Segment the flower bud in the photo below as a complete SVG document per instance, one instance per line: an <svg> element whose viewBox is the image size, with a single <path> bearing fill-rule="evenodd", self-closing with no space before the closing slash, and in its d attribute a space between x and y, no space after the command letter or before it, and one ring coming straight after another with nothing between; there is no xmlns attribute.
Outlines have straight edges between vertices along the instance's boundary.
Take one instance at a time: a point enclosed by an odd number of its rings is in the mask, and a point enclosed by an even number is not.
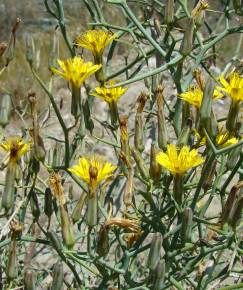
<svg viewBox="0 0 243 290"><path fill-rule="evenodd" d="M127 178L125 189L125 191L123 197L123 201L125 205L127 208L132 204L132 200L134 193L134 172L132 167L128 169Z"/></svg>
<svg viewBox="0 0 243 290"><path fill-rule="evenodd" d="M151 243L149 254L147 262L147 265L150 270L155 270L157 266L160 259L160 253L162 245L162 237L160 233L155 233L153 236Z"/></svg>
<svg viewBox="0 0 243 290"><path fill-rule="evenodd" d="M181 176L177 174L174 175L173 186L173 192L175 201L180 205L182 204L183 200L183 194L184 196L183 189L183 176Z"/></svg>
<svg viewBox="0 0 243 290"><path fill-rule="evenodd" d="M68 249L72 249L73 245L74 247L75 241L73 235L73 230L72 225L71 223L66 209L65 209L63 204L60 204L60 211L61 221L62 233L63 241L65 245Z"/></svg>
<svg viewBox="0 0 243 290"><path fill-rule="evenodd" d="M168 25L172 24L174 20L174 0L167 0L167 2L165 8L165 23Z"/></svg>
<svg viewBox="0 0 243 290"><path fill-rule="evenodd" d="M97 193L95 192L91 194L90 193L88 194L87 205L87 213L86 220L87 224L89 227L93 227L93 226L97 225L98 221L98 200Z"/></svg>
<svg viewBox="0 0 243 290"><path fill-rule="evenodd" d="M237 125L238 117L240 110L240 103L233 103L232 101L230 108L227 118L226 123L226 127L229 132L231 132L235 130Z"/></svg>
<svg viewBox="0 0 243 290"><path fill-rule="evenodd" d="M7 44L2 42L1 44L0 42L0 58L1 58L5 51L7 47Z"/></svg>
<svg viewBox="0 0 243 290"><path fill-rule="evenodd" d="M212 114L212 98L214 90L214 86L212 81L209 79L206 83L203 95L203 99L202 102L200 109L200 128L205 128L210 136L211 137L215 138L217 134L217 125L215 128L215 118Z"/></svg>
<svg viewBox="0 0 243 290"><path fill-rule="evenodd" d="M0 110L0 126L4 127L9 124L11 112L12 106L12 101L10 95L6 94L1 97Z"/></svg>
<svg viewBox="0 0 243 290"><path fill-rule="evenodd" d="M51 42L49 54L48 65L48 69L52 72L51 68L54 67L55 67L55 61L57 58L59 54L59 43L58 39L57 34L55 31L51 40Z"/></svg>
<svg viewBox="0 0 243 290"><path fill-rule="evenodd" d="M136 113L135 118L135 127L134 144L135 148L140 152L143 152L144 148L144 131L143 118L142 113Z"/></svg>
<svg viewBox="0 0 243 290"><path fill-rule="evenodd" d="M166 125L164 111L164 106L163 93L164 87L159 85L155 93L156 94L157 106L157 110L158 128L158 142L159 148L163 149L161 150L166 150L167 146L167 143L168 139Z"/></svg>
<svg viewBox="0 0 243 290"><path fill-rule="evenodd" d="M227 160L226 166L228 170L232 170L235 166L238 161L239 160L242 149L242 146L239 146L235 148L229 152Z"/></svg>
<svg viewBox="0 0 243 290"><path fill-rule="evenodd" d="M11 209L13 208L15 196L15 185L14 187L16 172L16 164L10 162L7 167L7 171L5 177L5 183L4 190L2 196L2 206L5 210L7 212Z"/></svg>
<svg viewBox="0 0 243 290"><path fill-rule="evenodd" d="M203 182L202 187L206 193L211 186L212 185L216 170L217 161L215 158L212 163L210 167L207 171L208 172L203 172L205 173Z"/></svg>
<svg viewBox="0 0 243 290"><path fill-rule="evenodd" d="M56 249L59 251L63 250L62 249L62 243L59 237L56 233L57 232L52 231L48 231L47 234L48 239L52 242L51 243L55 248Z"/></svg>
<svg viewBox="0 0 243 290"><path fill-rule="evenodd" d="M235 10L235 13L241 16L243 15L243 4L242 0L233 0L233 6Z"/></svg>
<svg viewBox="0 0 243 290"><path fill-rule="evenodd" d="M185 207L182 218L181 236L181 240L183 245L187 242L189 242L191 238L193 222L193 213L191 208L187 207L186 209Z"/></svg>
<svg viewBox="0 0 243 290"><path fill-rule="evenodd" d="M15 239L11 241L8 254L8 260L6 270L6 275L10 281L16 278L18 273L18 267L17 256L16 245L16 241Z"/></svg>
<svg viewBox="0 0 243 290"><path fill-rule="evenodd" d="M98 237L97 249L96 250L99 256L104 256L108 253L109 249L109 242L108 231L107 227L102 225L99 232Z"/></svg>
<svg viewBox="0 0 243 290"><path fill-rule="evenodd" d="M33 38L29 35L27 35L26 40L26 59L30 66L31 67L33 66L34 60L35 50Z"/></svg>
<svg viewBox="0 0 243 290"><path fill-rule="evenodd" d="M63 283L64 274L63 271L63 266L62 262L58 262L54 265L53 272L53 280L51 289L54 290L58 290L62 289Z"/></svg>
<svg viewBox="0 0 243 290"><path fill-rule="evenodd" d="M86 193L83 192L80 197L74 209L73 210L71 218L72 217L73 224L74 223L78 222L81 218L83 207L85 202L87 198L87 197Z"/></svg>
<svg viewBox="0 0 243 290"><path fill-rule="evenodd" d="M33 272L29 269L27 269L24 274L24 284L25 290L35 290L36 288L36 278Z"/></svg>
<svg viewBox="0 0 243 290"><path fill-rule="evenodd" d="M188 141L191 133L192 123L192 121L189 117L187 121L188 122L184 125L183 129L182 129L177 141L177 147L182 148L180 147L186 146L188 145Z"/></svg>
<svg viewBox="0 0 243 290"><path fill-rule="evenodd" d="M128 118L125 116L120 116L119 120L120 128L120 134L121 150L123 153L128 163L131 163L131 156L129 144L128 130L127 128Z"/></svg>
<svg viewBox="0 0 243 290"><path fill-rule="evenodd" d="M141 175L144 179L148 179L148 172L146 167L145 166L144 161L139 151L134 148L133 147L132 152L133 156L136 163L139 171Z"/></svg>
<svg viewBox="0 0 243 290"><path fill-rule="evenodd" d="M233 205L233 207L230 213L229 219L229 223L235 231L237 225L240 221L242 217L243 201L243 194L242 196L243 190L241 189L240 197L239 195L236 201Z"/></svg>
<svg viewBox="0 0 243 290"><path fill-rule="evenodd" d="M163 260L159 261L155 270L154 277L154 279L153 290L160 290L164 287L163 286L165 275L166 270L165 267L165 262L166 261Z"/></svg>
<svg viewBox="0 0 243 290"><path fill-rule="evenodd" d="M74 85L72 85L71 89L72 93L71 106L71 113L74 117L76 119L80 116L81 112L81 92L80 87L78 87Z"/></svg>
<svg viewBox="0 0 243 290"><path fill-rule="evenodd" d="M154 143L151 144L150 157L150 167L149 171L150 177L155 183L158 183L160 180L162 169L161 165L156 161L156 156L158 152L157 153L156 147Z"/></svg>
<svg viewBox="0 0 243 290"><path fill-rule="evenodd" d="M36 193L33 190L31 193L30 202L32 214L35 219L38 220L38 219L40 215L40 210L37 197Z"/></svg>
<svg viewBox="0 0 243 290"><path fill-rule="evenodd" d="M44 212L48 218L50 218L53 212L52 195L51 189L48 186L45 191L44 202Z"/></svg>
<svg viewBox="0 0 243 290"><path fill-rule="evenodd" d="M119 119L119 115L118 111L117 102L113 100L109 103L110 115L110 117L111 123L114 128L117 128L118 121Z"/></svg>
<svg viewBox="0 0 243 290"><path fill-rule="evenodd" d="M191 19L188 19L188 24L185 30L183 39L181 45L180 50L181 54L185 56L189 54L192 49L193 45L194 26L194 22L193 18L189 18Z"/></svg>

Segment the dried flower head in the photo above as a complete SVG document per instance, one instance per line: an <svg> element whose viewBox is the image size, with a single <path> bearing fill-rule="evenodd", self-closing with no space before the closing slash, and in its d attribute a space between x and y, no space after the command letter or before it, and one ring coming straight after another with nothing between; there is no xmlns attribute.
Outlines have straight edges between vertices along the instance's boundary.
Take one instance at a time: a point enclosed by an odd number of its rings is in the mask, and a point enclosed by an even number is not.
<svg viewBox="0 0 243 290"><path fill-rule="evenodd" d="M57 60L58 63L61 69L62 70L59 70L53 67L51 68L52 72L61 76L66 79L73 85L78 88L82 85L82 84L89 76L93 74L101 68L101 65L95 65L91 62L84 62L84 61L81 57L77 56L73 57L75 58L70 58L66 60Z"/></svg>
<svg viewBox="0 0 243 290"><path fill-rule="evenodd" d="M233 103L236 104L241 102L242 100L243 102L243 80L242 76L238 73L234 72L235 73L231 73L226 80L222 74L219 79L219 80L222 86L220 87L221 86L216 87L217 90L227 94L232 100Z"/></svg>
<svg viewBox="0 0 243 290"><path fill-rule="evenodd" d="M195 86L191 86L187 92L183 93L182 93L178 96L185 101L189 103L197 108L200 108L202 103L203 96L203 92L199 87ZM218 91L219 90L214 90L213 99L216 100L224 96L223 95L223 94Z"/></svg>
<svg viewBox="0 0 243 290"><path fill-rule="evenodd" d="M157 162L162 166L169 170L172 174L176 175L183 175L190 169L199 165L204 162L204 159L199 155L197 150L195 149L191 150L191 152L189 146L183 146L181 149L176 147L174 144L169 144L167 147L167 151L166 153L162 152L158 153L156 157Z"/></svg>
<svg viewBox="0 0 243 290"><path fill-rule="evenodd" d="M53 194L60 203L62 205L66 204L65 203L65 199L63 187L61 183L61 176L56 172L52 172L49 177L49 182L51 189L53 193Z"/></svg>
<svg viewBox="0 0 243 290"><path fill-rule="evenodd" d="M195 7L192 11L192 15L193 19L195 19L200 16L201 13L209 7L208 1L206 0L199 0L199 1Z"/></svg>
<svg viewBox="0 0 243 290"><path fill-rule="evenodd" d="M76 175L93 188L95 188L101 182L112 176L113 171L117 168L113 165L111 163L107 162L96 156L90 157L92 158L83 157L79 159L79 163L68 169L71 172Z"/></svg>
<svg viewBox="0 0 243 290"><path fill-rule="evenodd" d="M121 218L115 217L117 218L110 218L105 222L105 226L107 227L112 226L117 226L121 228L127 229L132 232L136 233L140 233L141 232L141 228L138 220L132 219Z"/></svg>
<svg viewBox="0 0 243 290"><path fill-rule="evenodd" d="M115 102L117 102L124 93L128 90L127 88L119 87L112 88L100 87L96 87L94 92L92 92L92 95L103 100L108 103ZM115 81L111 81L107 84L110 86L114 85L115 83Z"/></svg>
<svg viewBox="0 0 243 290"><path fill-rule="evenodd" d="M18 162L18 161L21 157L23 155L30 149L30 143L25 143L23 139L20 137L11 137L8 139L0 143L0 147L9 153L9 162L14 163Z"/></svg>
<svg viewBox="0 0 243 290"><path fill-rule="evenodd" d="M117 35L112 33L113 32L102 30L88 30L83 34L76 38L76 45L82 47L91 51L95 58L103 54L105 47L109 45L116 37L117 39Z"/></svg>

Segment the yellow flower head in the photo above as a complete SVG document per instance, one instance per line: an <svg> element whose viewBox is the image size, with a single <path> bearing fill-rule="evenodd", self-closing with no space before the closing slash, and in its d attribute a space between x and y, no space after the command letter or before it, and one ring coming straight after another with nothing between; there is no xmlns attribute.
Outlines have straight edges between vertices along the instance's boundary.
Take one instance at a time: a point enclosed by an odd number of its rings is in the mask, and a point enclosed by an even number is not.
<svg viewBox="0 0 243 290"><path fill-rule="evenodd" d="M233 103L237 104L238 103L242 101L243 101L243 80L242 76L238 73L235 72L230 74L227 82L223 75L220 76L219 80L222 86L223 87L217 87L218 90L227 93L231 98Z"/></svg>
<svg viewBox="0 0 243 290"><path fill-rule="evenodd" d="M106 46L108 46L116 37L117 39L117 35L105 30L89 30L77 38L76 43L79 46L89 50L93 53L94 57L96 57L102 55Z"/></svg>
<svg viewBox="0 0 243 290"><path fill-rule="evenodd" d="M51 69L53 73L60 75L64 78L68 80L74 86L79 88L84 81L91 75L93 74L101 68L101 65L95 65L91 62L84 62L84 61L81 57L77 56L76 57L65 60L59 60L57 61L59 65L62 70L59 70L53 67Z"/></svg>
<svg viewBox="0 0 243 290"><path fill-rule="evenodd" d="M225 133L223 134L218 134L216 137L216 141L217 145L222 146L220 147L225 147L238 143L238 139L234 137L230 137L229 133Z"/></svg>
<svg viewBox="0 0 243 290"><path fill-rule="evenodd" d="M25 143L21 137L10 137L9 139L0 143L0 147L9 153L9 162L11 162L16 163L21 157L23 155L30 149L30 143Z"/></svg>
<svg viewBox="0 0 243 290"><path fill-rule="evenodd" d="M204 159L199 155L197 150L195 149L191 150L191 152L189 146L184 146L180 149L178 148L173 144L169 144L167 147L167 151L166 153L162 152L158 153L156 157L156 161L162 166L169 170L172 174L184 175L188 170L199 165L204 162Z"/></svg>
<svg viewBox="0 0 243 290"><path fill-rule="evenodd" d="M97 156L95 156L91 158L83 157L79 159L79 163L68 169L71 172L76 175L89 185L89 186L94 188L101 182L112 176L113 171L117 168L115 166L108 162L103 161L101 158L97 158Z"/></svg>
<svg viewBox="0 0 243 290"><path fill-rule="evenodd" d="M93 93L92 91L92 95L105 101L108 103L115 102L117 102L122 95L128 90L127 88L119 87L111 88L101 87L97 87ZM115 81L111 81L107 84L110 85L114 85Z"/></svg>
<svg viewBox="0 0 243 290"><path fill-rule="evenodd" d="M219 133L216 137L216 144L221 147L226 147L237 143L238 141L239 140L235 137L231 137L229 133ZM197 139L200 140L200 145L206 145L207 141L206 137L201 137L199 133L195 130L195 134Z"/></svg>
<svg viewBox="0 0 243 290"><path fill-rule="evenodd" d="M180 98L189 103L197 108L200 108L202 103L203 96L203 92L199 87L193 86L191 87L190 87L188 91L179 95ZM214 100L218 99L224 96L217 90L214 90L213 97Z"/></svg>

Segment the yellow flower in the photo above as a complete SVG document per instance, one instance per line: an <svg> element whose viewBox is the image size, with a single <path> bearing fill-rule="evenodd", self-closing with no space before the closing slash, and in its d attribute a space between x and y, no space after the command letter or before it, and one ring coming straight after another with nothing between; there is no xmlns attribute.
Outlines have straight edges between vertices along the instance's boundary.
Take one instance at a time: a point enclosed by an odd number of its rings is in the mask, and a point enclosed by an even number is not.
<svg viewBox="0 0 243 290"><path fill-rule="evenodd" d="M219 146L224 147L225 147L238 143L238 139L234 137L230 138L230 137L229 133L225 133L223 134L218 134L216 137L216 142Z"/></svg>
<svg viewBox="0 0 243 290"><path fill-rule="evenodd" d="M229 133L219 133L216 137L216 144L220 146L221 147L226 147L237 143L238 141L239 140L235 137L231 137ZM199 133L195 130L195 134L198 140L200 140L200 145L206 145L207 141L206 143L207 140L205 136L203 137L201 137Z"/></svg>
<svg viewBox="0 0 243 290"><path fill-rule="evenodd" d="M200 108L202 103L203 96L203 92L199 87L193 86L191 87L190 87L188 91L179 95L180 98L189 103L197 108ZM214 100L218 99L224 96L217 90L214 90L213 97Z"/></svg>
<svg viewBox="0 0 243 290"><path fill-rule="evenodd" d="M101 68L101 65L95 65L91 62L84 62L84 61L81 57L77 56L76 57L65 60L57 60L57 61L59 65L62 70L59 70L53 67L51 69L53 73L60 75L64 78L68 80L74 86L79 88L84 81L91 75L97 71Z"/></svg>
<svg viewBox="0 0 243 290"><path fill-rule="evenodd" d="M98 87L94 89L96 90L92 93L92 95L105 101L108 103L115 102L117 102L122 95L129 89L121 87L112 88ZM107 84L111 86L112 85L116 82L113 81L111 81Z"/></svg>
<svg viewBox="0 0 243 290"><path fill-rule="evenodd" d="M94 188L101 182L112 176L113 171L117 168L115 166L108 162L103 161L101 158L98 158L95 156L91 158L83 157L79 159L79 163L68 169L71 172L76 175L80 178L90 186Z"/></svg>
<svg viewBox="0 0 243 290"><path fill-rule="evenodd" d="M156 161L162 166L169 170L172 174L183 175L190 169L199 165L204 162L204 159L199 155L197 150L195 149L191 150L191 152L189 146L184 146L180 149L178 148L173 144L169 144L167 147L167 151L166 153L162 152L158 153L156 157Z"/></svg>
<svg viewBox="0 0 243 290"><path fill-rule="evenodd" d="M102 55L106 46L108 46L116 37L117 39L117 35L112 33L108 31L100 30L89 30L77 38L76 43L79 46L89 50L93 53L94 57L96 57Z"/></svg>
<svg viewBox="0 0 243 290"><path fill-rule="evenodd" d="M220 76L219 80L222 86L223 87L219 87L218 85L217 89L220 91L225 92L231 97L233 103L237 104L238 103L242 101L243 101L243 80L242 76L238 73L235 72L230 74L227 82L223 75Z"/></svg>
<svg viewBox="0 0 243 290"><path fill-rule="evenodd" d="M9 162L16 163L21 157L23 155L30 149L30 143L25 143L21 137L10 137L9 139L0 143L0 147L9 153Z"/></svg>

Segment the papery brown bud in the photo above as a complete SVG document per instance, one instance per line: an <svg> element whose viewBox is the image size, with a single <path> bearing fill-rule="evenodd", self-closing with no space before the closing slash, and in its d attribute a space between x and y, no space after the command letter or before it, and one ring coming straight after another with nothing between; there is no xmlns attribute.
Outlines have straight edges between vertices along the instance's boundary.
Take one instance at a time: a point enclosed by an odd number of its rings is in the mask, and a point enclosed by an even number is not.
<svg viewBox="0 0 243 290"><path fill-rule="evenodd" d="M202 71L198 69L197 69L193 71L193 76L195 79L199 88L203 91L205 86L205 82L202 76Z"/></svg>
<svg viewBox="0 0 243 290"><path fill-rule="evenodd" d="M228 221L232 211L232 214L234 210L233 209L236 201L237 195L237 191L238 193L239 189L243 187L243 182L239 182L231 188L230 192L223 208L221 222L222 226L223 225Z"/></svg>
<svg viewBox="0 0 243 290"><path fill-rule="evenodd" d="M150 157L150 167L149 171L150 177L155 183L158 183L160 179L161 175L162 169L161 165L156 161L156 156L158 152L157 151L156 147L154 143L151 144Z"/></svg>
<svg viewBox="0 0 243 290"><path fill-rule="evenodd" d="M120 134L121 150L123 153L128 163L127 165L130 166L129 164L131 163L131 156L129 144L128 129L128 124L127 126L128 120L129 119L125 116L120 116L119 120L120 128Z"/></svg>
<svg viewBox="0 0 243 290"><path fill-rule="evenodd" d="M144 179L148 179L148 171L144 163L144 161L139 151L134 148L133 147L132 152L133 156L136 163L139 171L141 175Z"/></svg>
<svg viewBox="0 0 243 290"><path fill-rule="evenodd" d="M232 209L230 213L229 219L229 223L235 231L237 225L240 221L242 217L243 201L243 191L241 188L240 196L239 196L234 204Z"/></svg>
<svg viewBox="0 0 243 290"><path fill-rule="evenodd" d="M52 195L51 189L50 188L46 188L45 192L44 203L44 212L48 218L50 218L53 212Z"/></svg>
<svg viewBox="0 0 243 290"><path fill-rule="evenodd" d="M142 113L146 104L146 102L148 98L147 94L143 92L141 92L137 100L137 113Z"/></svg>
<svg viewBox="0 0 243 290"><path fill-rule="evenodd" d="M215 158L212 163L208 171L207 169L207 172L203 171L204 176L203 185L202 183L202 187L206 193L207 191L211 186L212 185L216 170L217 161Z"/></svg>
<svg viewBox="0 0 243 290"><path fill-rule="evenodd" d="M135 118L135 127L134 144L135 148L140 152L143 152L144 148L144 132L143 117L142 113L136 113Z"/></svg>
<svg viewBox="0 0 243 290"><path fill-rule="evenodd" d="M109 249L109 241L108 230L106 226L102 225L99 232L98 237L97 249L96 250L99 256L104 256L108 253Z"/></svg>
<svg viewBox="0 0 243 290"><path fill-rule="evenodd" d="M188 24L185 30L183 39L181 44L180 51L182 55L188 55L192 49L193 45L194 26L194 22L193 18L189 18L188 20Z"/></svg>
<svg viewBox="0 0 243 290"><path fill-rule="evenodd" d="M158 144L160 149L166 150L167 146L167 143L168 139L166 126L164 110L164 101L163 92L164 88L161 84L160 86L158 86L155 92L157 104L157 110L158 128Z"/></svg>
<svg viewBox="0 0 243 290"><path fill-rule="evenodd" d="M123 201L126 207L128 207L132 204L132 200L134 193L134 172L132 167L128 169L126 185L125 187L125 191L123 197Z"/></svg>

